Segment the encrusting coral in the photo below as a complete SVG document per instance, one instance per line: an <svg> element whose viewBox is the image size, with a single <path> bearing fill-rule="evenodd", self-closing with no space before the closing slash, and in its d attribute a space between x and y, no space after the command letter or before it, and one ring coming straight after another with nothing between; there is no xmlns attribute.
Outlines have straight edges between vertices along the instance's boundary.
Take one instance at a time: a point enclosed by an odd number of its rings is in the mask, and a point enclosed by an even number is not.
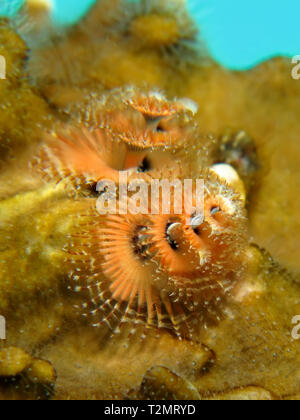
<svg viewBox="0 0 300 420"><path fill-rule="evenodd" d="M67 29L60 28L57 37L47 15L32 17L29 26L16 25L32 49L27 54L26 46L7 21L0 23L1 52L7 59L7 79L0 82L0 92L4 105L0 111L1 132L0 215L0 314L6 318L8 340L0 343L0 398L5 399L67 398L158 399L296 399L300 391L299 365L300 361L299 343L291 335L293 318L299 314L299 276L290 274L278 265L267 252L251 244L247 224L254 241L264 246L289 269L299 273L296 245L299 237L298 205L297 146L295 140L298 129L299 86L290 76L290 68L286 59L276 59L248 72L234 73L223 69L204 56L195 28L181 1L131 3L119 0L100 0L79 24ZM109 214L100 212L108 200L106 179L115 181L117 199L121 196L124 180L142 182L149 188L153 180L205 179L204 218L196 211L162 213L160 199L158 214ZM130 190L123 205L140 204L141 196ZM31 41L33 33L40 34L41 44ZM176 203L173 189L169 201ZM147 209L153 203L147 199L144 203ZM46 27L41 24L41 18L47 20Z"/></svg>
<svg viewBox="0 0 300 420"><path fill-rule="evenodd" d="M56 381L56 372L50 362L33 358L23 350L15 347L11 347L0 350L0 377L5 377L5 378L0 385L0 400L10 399L14 399L14 390L18 387L22 390L23 398L31 399L38 395L38 399L48 399L53 393L54 386Z"/></svg>
<svg viewBox="0 0 300 420"><path fill-rule="evenodd" d="M259 176L252 174L246 183L251 184L253 193L248 198L250 210L250 221L255 241L270 250L282 264L297 272L298 250L296 238L289 232L300 230L298 216L299 202L291 186L299 181L293 178L299 165L296 140L298 131L299 83L291 77L292 66L289 60L283 58L271 60L247 72L237 73L227 71L201 55L185 62L188 53L177 55L174 49L166 55L159 48L135 49L136 44L119 22L130 22L141 10L138 5L121 1L97 1L92 11L77 25L67 30L65 36L61 35L47 48L33 50L29 60L29 71L48 101L63 112L80 103L87 105L91 94L100 95L104 90L130 84L141 87L145 85L165 90L170 97L189 97L199 105L197 119L204 134L212 133L215 138L226 139L232 144L237 143L229 139L239 138L238 133L245 132L244 139L239 140L238 151L247 151L251 171L259 169ZM172 14L176 17L183 6L183 1L164 2L163 9L167 7L169 16L175 6L177 12ZM201 51L196 36L188 44L191 50ZM266 207L278 215L279 224L265 212ZM223 153L216 153L216 161L221 158L229 159L223 147ZM259 155L253 159L255 147ZM290 139L285 143L280 140L284 137Z"/></svg>
<svg viewBox="0 0 300 420"><path fill-rule="evenodd" d="M0 137L1 168L4 162L9 158L10 164L14 163L17 152L22 151L28 147L33 142L34 136L37 136L37 126L43 124L47 124L49 110L48 106L45 102L30 84L24 75L24 61L26 58L26 45L23 41L13 30L6 19L0 19L0 55L5 58L6 68L6 79L1 81L0 86L1 103L0 124L1 128Z"/></svg>

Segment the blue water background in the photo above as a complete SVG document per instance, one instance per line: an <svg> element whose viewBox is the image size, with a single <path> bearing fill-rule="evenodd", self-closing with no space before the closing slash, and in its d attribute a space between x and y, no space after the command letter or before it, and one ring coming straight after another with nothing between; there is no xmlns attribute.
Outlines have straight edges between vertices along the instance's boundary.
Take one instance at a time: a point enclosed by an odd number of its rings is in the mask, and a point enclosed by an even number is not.
<svg viewBox="0 0 300 420"><path fill-rule="evenodd" d="M266 59L280 55L292 56L300 54L300 0L187 0L189 9L201 28L202 35L212 55L218 62L231 69L247 69ZM73 23L82 16L95 0L52 0L55 4L54 15L56 21L62 23ZM0 0L0 12L13 14L23 0Z"/></svg>

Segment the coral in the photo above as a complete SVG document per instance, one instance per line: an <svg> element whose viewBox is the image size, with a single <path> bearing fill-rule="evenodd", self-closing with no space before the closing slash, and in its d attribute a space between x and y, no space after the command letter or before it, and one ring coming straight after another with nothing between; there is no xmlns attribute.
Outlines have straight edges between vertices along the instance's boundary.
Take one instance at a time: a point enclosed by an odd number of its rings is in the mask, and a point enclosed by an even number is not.
<svg viewBox="0 0 300 420"><path fill-rule="evenodd" d="M178 25L176 20L171 18L160 15L151 14L147 16L143 15L136 18L132 23L130 29L132 36L139 40L147 46L152 47L160 47L165 46L172 45L177 43L180 35Z"/></svg>
<svg viewBox="0 0 300 420"><path fill-rule="evenodd" d="M221 163L211 166L211 170L221 179L225 181L237 194L239 194L240 198L245 205L246 203L246 199L247 197L245 185L238 173L234 170L233 166L229 165L225 163Z"/></svg>
<svg viewBox="0 0 300 420"><path fill-rule="evenodd" d="M154 367L148 371L143 379L140 392L143 399L147 399L151 400L155 399L160 400L200 400L200 396L196 389L189 383L180 377L163 367Z"/></svg>
<svg viewBox="0 0 300 420"><path fill-rule="evenodd" d="M208 400L233 401L270 401L276 399L271 393L262 388L251 386L253 387L247 387L239 389L233 390L230 392L219 394L212 398L208 398Z"/></svg>
<svg viewBox="0 0 300 420"><path fill-rule="evenodd" d="M44 360L32 358L30 355L20 348L11 347L0 350L0 400L9 399L27 400L36 399L47 399L51 398L56 380L56 372L50 362Z"/></svg>
<svg viewBox="0 0 300 420"><path fill-rule="evenodd" d="M213 143L210 138L203 138L201 148L191 154L188 146L193 143L196 136L202 136L193 117L196 111L196 104L186 99L181 99L171 102L159 91L143 91L133 87L129 88L117 89L103 96L90 98L88 106L81 104L69 111L73 116L72 124L58 126L54 132L43 135L41 149L33 165L41 170L43 176L47 175L51 181L55 176L58 180L69 176L80 177L84 176L88 179L95 182L109 178L118 183L119 171L133 169L140 172L145 158L152 169L168 166L174 168L176 162L181 167L183 161L188 162L190 174L194 165L195 174L200 166L207 166L209 161L209 153Z"/></svg>
<svg viewBox="0 0 300 420"><path fill-rule="evenodd" d="M89 101L89 106L84 111L84 115L81 120L88 123L89 127L95 127L107 129L112 137L122 140L132 148L143 149L154 149L158 147L164 148L171 147L174 149L181 146L186 141L195 133L195 126L192 119L197 110L197 105L191 101L185 99L169 101L162 92L156 91L145 92L135 87L130 87L111 91L108 95Z"/></svg>
<svg viewBox="0 0 300 420"><path fill-rule="evenodd" d="M245 138L252 141L246 162L251 163L251 173L259 165L258 174L250 175L250 183L255 183L248 198L250 226L255 242L267 249L283 265L295 273L299 272L298 241L300 230L298 214L300 206L298 195L294 193L299 190L299 178L298 173L299 161L298 144L296 140L299 130L299 121L298 117L300 84L291 77L291 65L289 59L277 58L261 64L248 72L236 73L225 71L216 65L190 72L182 89L178 86L178 95L186 95L199 104L198 122L204 132L207 130L217 138L233 138L241 131L247 133Z"/></svg>
<svg viewBox="0 0 300 420"><path fill-rule="evenodd" d="M25 44L22 40L13 30L11 26L5 19L0 20L0 54L5 58L6 64L6 80L0 82L1 109L0 112L0 145L1 159L0 163L2 167L4 161L10 160L10 164L15 161L19 153L38 140L39 125L47 126L49 118L49 109L47 105L36 90L30 85L24 71L24 63L27 53Z"/></svg>
<svg viewBox="0 0 300 420"><path fill-rule="evenodd" d="M131 177L144 182L149 190L146 199L144 215L139 216L131 212L133 198L119 204L118 214L97 218L96 207L99 212L99 201L93 205L94 210L73 237L68 249L73 267L71 276L76 285L75 290L88 289L91 299L92 308L90 312L95 318L92 325L101 326L104 322L114 328L127 321L144 322L149 326L174 329L179 336L192 337L194 328L189 320L196 324L197 319L205 326L207 317L219 320L218 307L241 276L243 268L243 255L246 245L246 232L243 205L238 196L209 171L202 172L198 169L198 178L204 179L204 220L198 222L200 209L194 210L196 203L196 191L191 191L191 208L182 213L183 204L187 203L186 189L182 190L185 180L184 175L176 178L181 180L181 208L174 206L167 215L164 209L165 191L159 186L158 207L153 215L153 182L165 182L169 174L169 169L164 170L161 162L160 173L149 171L145 177L131 171ZM120 202L121 190L128 187L119 183L120 171L125 171L132 151L144 153L149 151L186 148L196 135L197 131L193 122L194 106L189 100L168 101L161 93L154 92L146 93L131 88L112 92L82 113L86 118L90 132L82 130L68 135L58 134L43 146L36 165L54 181L74 176L76 180L83 175L91 183L107 180L114 181L118 187L117 194ZM118 165L111 168L114 159L115 155L119 157ZM174 204L179 197L173 193L170 199ZM170 232L173 225L177 225L175 236ZM87 212L92 204L87 199ZM204 152L201 160L203 165L206 157ZM174 172L168 181L173 182ZM89 308L84 299L84 309Z"/></svg>
<svg viewBox="0 0 300 420"><path fill-rule="evenodd" d="M293 318L300 313L299 291L299 157L297 139L299 128L299 83L291 78L290 62L283 58L271 60L246 73L231 72L204 58L192 23L183 8L183 2L145 2L128 7L128 1L100 0L78 25L56 32L55 28L36 24L27 29L18 24L18 30L30 44L30 51L5 19L0 26L0 52L7 60L7 79L0 82L1 106L0 239L0 313L7 320L7 342L1 343L0 365L0 399L77 399L171 398L232 399L298 399L300 386L299 369L299 343L291 335ZM113 177L126 170L129 182L136 177L148 183L156 177L168 179L203 176L210 187L205 197L205 222L203 227L197 214L187 214L189 220L174 213L170 221L165 215L117 217L95 214L95 202L105 191L94 187L104 174ZM159 328L151 301L164 288L172 307L165 318L168 328ZM205 265L211 285L206 301L201 292ZM119 310L113 332L104 322L114 309ZM245 227L245 201L247 205L251 239L261 247L250 244ZM191 309L192 335L181 323ZM30 43L30 34L35 32L42 43ZM160 267L155 284L152 263ZM116 329L125 313L130 318ZM144 283L146 273L150 278L151 288ZM142 323L133 323L140 311ZM163 37L159 36L162 25L166 30ZM99 311L107 298L103 314ZM148 290L147 298L139 293Z"/></svg>

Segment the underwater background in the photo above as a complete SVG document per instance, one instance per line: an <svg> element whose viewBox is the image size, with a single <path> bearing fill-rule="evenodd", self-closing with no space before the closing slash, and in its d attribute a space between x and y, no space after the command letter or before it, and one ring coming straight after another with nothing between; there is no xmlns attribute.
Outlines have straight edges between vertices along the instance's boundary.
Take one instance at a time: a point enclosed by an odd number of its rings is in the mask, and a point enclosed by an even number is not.
<svg viewBox="0 0 300 420"><path fill-rule="evenodd" d="M201 27L202 35L213 58L221 64L231 69L238 70L248 69L267 59L277 56L293 56L299 54L300 48L299 20L300 10L300 2L296 0L289 0L285 1L279 0L250 0L240 2L236 0L188 0L188 7L192 15ZM69 24L77 21L96 0L52 0L54 7L53 13L55 21L62 24ZM13 14L22 4L24 0L0 0L0 14Z"/></svg>

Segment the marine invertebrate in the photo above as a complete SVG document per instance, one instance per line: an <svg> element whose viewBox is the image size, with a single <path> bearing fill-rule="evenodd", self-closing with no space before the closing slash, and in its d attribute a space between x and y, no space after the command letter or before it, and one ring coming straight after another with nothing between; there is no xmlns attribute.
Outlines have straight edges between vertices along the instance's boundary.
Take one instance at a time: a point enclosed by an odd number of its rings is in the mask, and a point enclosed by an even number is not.
<svg viewBox="0 0 300 420"><path fill-rule="evenodd" d="M199 56L203 57L204 47L199 48L198 37L198 29L187 12L184 3L179 0L166 1L162 3L156 0L132 2L127 0L102 0L96 2L85 18L70 30L66 28L59 32L56 28L55 37L49 37L48 47L40 48L33 48L30 53L27 68L32 79L49 101L61 110L72 103L75 104L83 100L86 95L92 92L101 93L107 89L131 84L142 87L146 84L151 87L165 89L172 85L172 73L180 74L180 70ZM178 27L176 36L172 35L175 30L161 32L161 27L164 23L168 27ZM144 35L142 40L138 32L144 19L148 25L144 25ZM143 44L143 40L148 43L148 47ZM43 38L44 34L39 34L39 38ZM169 90L172 95L176 91ZM80 38L80 49L78 42Z"/></svg>
<svg viewBox="0 0 300 420"><path fill-rule="evenodd" d="M9 348L1 349L0 354L0 376L5 377L12 376L16 376L28 367L31 363L31 357L24 350L13 347Z"/></svg>
<svg viewBox="0 0 300 420"><path fill-rule="evenodd" d="M24 67L25 50L22 42L4 22L0 36L8 65L7 81L0 84L3 105L1 109L1 150L5 150L6 170L1 172L0 234L0 313L7 317L8 329L7 347L23 348L40 358L51 362L58 374L55 390L45 394L55 399L72 398L82 399L137 398L153 397L181 397L190 385L204 399L272 398L299 399L299 342L291 339L291 320L299 312L299 276L294 277L281 269L268 254L255 247L248 248L243 256L247 266L226 300L208 306L215 321L224 307L226 316L216 323L208 323L208 313L199 314L198 323L202 326L207 322L207 328L193 328L193 341L181 340L163 329L145 328L145 318L142 325L122 325L120 332L107 339L107 328L91 328L91 323L101 321L102 317L89 317L95 306L86 307L87 319L78 318L73 305L89 301L88 289L72 294L67 288L70 263L65 261L66 253L73 267L82 268L85 272L77 272L82 281L72 276L74 286L85 287L92 255L97 253L89 247L92 230L106 224L88 213L86 226L82 226L87 208L96 204L92 192L70 197L52 172L50 184L40 189L40 173L33 178L27 167L32 145L41 134L34 129L38 124L53 126L53 116L75 129L71 103L83 101L93 92L99 99L103 88L148 82L165 90L171 95L192 97L200 106L196 118L204 135L211 131L216 138L222 138L228 126L234 134L244 129L255 142L264 174L259 173L260 188L251 195L250 222L254 239L272 251L281 262L296 271L299 264L299 223L298 176L299 158L297 136L299 129L299 85L290 76L290 60L276 59L246 73L232 73L215 65L204 68L198 60L187 68L185 58L173 66L172 56L162 47L141 49L132 36L118 31L114 37L107 36L114 24L114 0L106 2L106 14L101 7L94 15L94 28L86 28L83 21L62 39L55 39L51 48L39 52L47 58L38 71L39 84L32 89L28 84ZM180 161L185 173L195 176L202 173L202 166L212 166L211 157L202 159L202 137L197 130L182 154L170 152L143 150L146 155L140 167L139 177L152 176L162 161L164 174ZM26 368L21 374L0 380L0 398L35 398L43 395L30 375ZM185 235L198 241L190 227L179 229L176 220L167 228L167 243L171 251ZM138 235L137 255L155 257L149 250L150 239L143 230ZM199 149L198 166L193 163L191 172L188 162ZM140 162L133 154L131 162L125 165L131 168ZM75 232L64 252L63 247L70 232ZM38 90L56 107L49 108ZM187 336L182 324L179 334L183 338ZM17 164L7 163L8 154ZM217 161L222 164L226 161L223 154ZM86 255L71 255L76 249ZM157 253L156 257L162 264L164 259ZM198 220L193 218L193 225L196 229ZM125 293L118 290L118 300ZM3 367L10 367L5 357ZM166 387L168 394L161 391L161 387ZM65 183L74 185L68 177ZM237 149L230 147L230 155Z"/></svg>
<svg viewBox="0 0 300 420"><path fill-rule="evenodd" d="M216 159L219 162L223 162L234 167L243 181L247 190L253 189L258 179L258 173L261 168L261 164L257 152L257 148L252 138L249 137L246 132L241 131L232 135L224 135L220 140L220 144L218 145L218 149Z"/></svg>
<svg viewBox="0 0 300 420"><path fill-rule="evenodd" d="M0 55L5 58L6 66L6 80L0 80L0 95L1 99L0 122L0 147L1 155L0 164L3 168L3 163L9 161L11 162L26 149L37 140L38 126L48 127L50 119L48 106L35 89L31 87L27 79L23 74L24 64L27 57L27 48L25 43L13 29L11 24L5 19L0 19ZM29 108L32 112L28 112Z"/></svg>
<svg viewBox="0 0 300 420"><path fill-rule="evenodd" d="M0 348L0 392L9 399L13 399L16 389L20 389L20 399L48 399L53 395L53 391L56 380L56 373L51 363L45 360L32 358L30 355L20 348L12 347ZM0 398L2 400L2 395Z"/></svg>
<svg viewBox="0 0 300 420"><path fill-rule="evenodd" d="M183 6L182 2L177 0L170 2L169 1L162 3L156 0L149 1L145 0L141 0L130 7L127 19L123 19L122 25L127 29L132 38L136 48L153 49L169 57L173 57L177 59L181 56L190 58L198 54L200 55L201 50L199 40L199 30Z"/></svg>
<svg viewBox="0 0 300 420"><path fill-rule="evenodd" d="M108 140L106 133L100 130L96 130L92 132L86 129L67 128L64 130L60 130L58 133L48 134L44 137L45 142L42 146L36 158L32 163L32 167L38 167L44 177L51 180L55 179L59 181L68 177L83 177L99 181L103 178L118 181L119 169L123 169L126 149L117 143L117 154L115 144Z"/></svg>
<svg viewBox="0 0 300 420"><path fill-rule="evenodd" d="M242 257L246 242L245 217L243 211L243 204L239 197L210 170L202 172L198 169L198 177L205 181L203 222L197 204L195 185L189 192L181 190L180 197L181 207L178 211L178 196L174 190L169 199L173 205L169 212L164 212L162 186L158 188L159 198L155 212L153 196L140 197L139 213L127 214L134 198L133 192L128 194L128 202L120 201L117 215L104 212L100 219L95 212L96 202L91 213L93 229L89 230L88 226L81 227L67 248L73 265L72 279L76 281L76 290L88 289L94 306L91 312L96 318L93 325L101 325L103 320L113 328L129 320L160 328L168 328L180 335L193 336L193 328L188 320L198 315L206 322L210 312L218 311L216 302L222 302L242 274ZM160 157L160 170L152 169L145 174L140 172L138 165L148 152L171 150L172 155L177 150L183 149L196 138L197 127L193 119L196 109L196 105L187 99L170 101L161 93L152 91L146 92L131 87L112 91L101 99L94 99L85 112L81 110L77 119L91 129L81 129L68 135L58 134L43 144L36 164L54 180L72 176L87 183L108 180L115 182L116 196L121 199L121 189L127 188L119 176L121 171L133 166L135 170L129 174L128 182L143 181L148 193L154 181L172 183L176 178L183 186L186 176L193 176L191 161L186 169L180 167L177 159L164 166ZM202 163L206 161L206 146L198 150ZM190 199L190 208L182 209ZM90 210L91 201L87 205Z"/></svg>
<svg viewBox="0 0 300 420"><path fill-rule="evenodd" d="M201 398L195 387L190 383L166 368L162 367L154 367L146 373L141 386L141 395L144 399L171 400L200 400Z"/></svg>
<svg viewBox="0 0 300 420"><path fill-rule="evenodd" d="M89 104L82 109L81 105L72 111L74 123L63 126L58 126L54 132L44 135L39 154L34 163L48 179L62 179L68 176L72 176L76 179L84 178L90 182L96 182L102 179L110 179L118 183L119 171L133 169L137 172L145 170L145 159L151 155L151 166L153 170L157 167L167 166L175 167L176 163L181 166L183 159L187 160L187 145L193 142L198 135L198 128L194 121L197 105L188 99L177 99L170 101L160 91L146 91L132 87L128 87L114 90L100 97L90 97ZM210 140L204 142L193 155L195 167L207 161ZM189 155L189 166L191 172L192 160Z"/></svg>
<svg viewBox="0 0 300 420"><path fill-rule="evenodd" d="M61 31L52 19L52 15L54 8L54 4L52 0L25 0L14 17L12 22L17 31L26 43L30 50L29 54L30 56L31 51L39 49L43 47L48 47L53 44L53 38Z"/></svg>
<svg viewBox="0 0 300 420"><path fill-rule="evenodd" d="M153 13L153 14L139 16L134 19L130 26L130 34L134 37L147 47L165 47L177 44L180 38L180 33L177 21L169 17Z"/></svg>
<svg viewBox="0 0 300 420"><path fill-rule="evenodd" d="M109 33L113 37L120 33L122 42L129 44L131 49L145 49L156 50L158 53L179 58L180 54L185 56L192 53L196 54L200 52L196 47L200 45L197 43L199 31L184 6L182 1L177 0L161 2L157 0L139 0L135 2L129 2L126 0L122 0L115 3L114 9L111 13L113 23L109 29ZM96 4L92 13L88 19L87 27L94 27L93 20L97 14L104 5Z"/></svg>
<svg viewBox="0 0 300 420"><path fill-rule="evenodd" d="M179 336L193 337L195 325L199 328L197 318L204 324L218 319L227 296L243 273L243 255L246 244L246 221L242 203L237 195L209 171L202 175L205 181L204 212L204 222L197 213L177 213L174 206L169 214L164 214L160 203L158 214L147 214L151 206L150 200L146 202L146 214L134 214L119 211L114 215L98 216L94 209L73 236L66 249L70 256L66 259L72 263L73 268L70 275L76 291L88 290L90 294L90 301L84 303L86 314L94 316L93 325L99 326L106 322L113 330L125 322L142 323L162 329L167 328L173 330ZM176 197L172 195L171 202L175 203ZM133 199L129 197L128 208Z"/></svg>
<svg viewBox="0 0 300 420"><path fill-rule="evenodd" d="M278 398L266 389L260 387L251 386L245 387L231 390L230 392L216 394L211 397L207 398L208 400L221 401L267 401L278 400Z"/></svg>

